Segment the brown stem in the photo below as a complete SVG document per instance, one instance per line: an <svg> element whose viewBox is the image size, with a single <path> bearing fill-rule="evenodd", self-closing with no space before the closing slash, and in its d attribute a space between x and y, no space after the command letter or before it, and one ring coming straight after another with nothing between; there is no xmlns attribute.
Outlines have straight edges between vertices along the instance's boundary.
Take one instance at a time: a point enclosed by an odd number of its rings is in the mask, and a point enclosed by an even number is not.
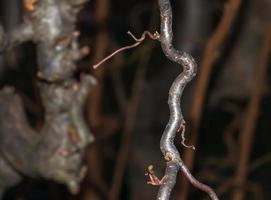
<svg viewBox="0 0 271 200"><path fill-rule="evenodd" d="M266 35L263 41L263 46L260 53L259 60L258 64L255 69L255 76L254 83L249 104L247 110L244 125L241 131L240 144L241 148L240 149L239 162L236 171L235 179L237 187L235 189L233 193L233 200L241 200L245 198L243 186L244 186L249 168L249 159L252 148L253 141L257 119L259 115L260 106L265 80L266 71L268 63L271 50L271 26L269 23L267 28Z"/></svg>
<svg viewBox="0 0 271 200"><path fill-rule="evenodd" d="M197 146L198 135L197 135L201 119L204 99L206 95L209 80L213 65L217 58L219 54L220 49L225 39L228 35L239 9L242 0L229 0L225 7L225 11L219 24L214 33L210 39L205 49L201 66L198 68L200 69L198 77L194 94L197 96L193 99L192 108L190 115L190 119L192 124L190 133L191 133L190 143ZM188 149L184 149L184 161L189 169L191 170L193 165L194 161L195 152ZM179 196L178 199L186 200L188 198L189 188L188 182L183 178L181 178L181 182L180 187L182 191Z"/></svg>
<svg viewBox="0 0 271 200"><path fill-rule="evenodd" d="M93 74L97 80L98 84L94 87L91 93L90 99L91 103L88 106L88 118L90 121L91 127L97 128L101 123L102 119L101 112L101 101L103 90L103 79L106 72L106 68L101 68L94 71ZM102 28L99 32L96 39L95 38L96 43L93 52L95 53L94 56L94 62L96 62L100 60L105 56L109 41L109 37L106 29ZM106 20L109 14L109 10L110 4L108 0L98 0L97 3L96 16L98 25L99 24L103 24Z"/></svg>
<svg viewBox="0 0 271 200"><path fill-rule="evenodd" d="M119 195L122 183L122 179L124 174L125 169L129 153L134 125L135 125L137 113L141 97L141 93L143 88L144 80L146 72L146 66L150 58L150 50L152 46L150 44L148 47L147 54L144 50L144 56L141 57L135 77L132 88L133 94L131 98L128 102L128 106L126 107L125 118L126 119L122 136L121 143L115 166L111 188L109 195L109 200L114 200L119 199Z"/></svg>
<svg viewBox="0 0 271 200"><path fill-rule="evenodd" d="M103 117L101 113L103 93L104 87L104 77L106 73L106 68L99 68L101 69L94 70L93 73L97 81L97 83L93 88L88 98L87 109L87 118L91 128L94 130L98 130L101 125L103 121ZM94 188L90 184L90 182L97 186L101 191L105 192L104 195L108 192L105 182L102 177L103 169L100 157L100 145L95 145L87 150L86 155L86 162L88 167L92 172L95 171L95 173L88 173L86 187L84 187L83 195L83 199L92 199L92 194L96 192ZM109 39L108 32L104 26L100 26L101 28L98 33L95 39L95 45L93 48L93 61L96 62L104 57L106 53L108 47ZM105 24L109 14L110 6L110 1L106 0L98 0L96 5L95 14L98 25Z"/></svg>

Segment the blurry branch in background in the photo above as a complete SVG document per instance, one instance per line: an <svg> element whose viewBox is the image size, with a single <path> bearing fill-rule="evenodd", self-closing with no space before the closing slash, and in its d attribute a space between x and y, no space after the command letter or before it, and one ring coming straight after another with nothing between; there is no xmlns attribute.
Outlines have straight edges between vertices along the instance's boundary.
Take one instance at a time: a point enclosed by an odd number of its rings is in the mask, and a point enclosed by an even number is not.
<svg viewBox="0 0 271 200"><path fill-rule="evenodd" d="M28 120L21 98L13 87L7 86L0 91L0 172L1 190L4 190L18 183L23 175L34 178L41 177L52 180L66 185L72 193L78 193L80 188L80 183L84 176L86 169L82 162L85 148L89 143L94 141L94 138L86 125L82 111L88 92L95 82L93 77L85 74L76 79L74 78L74 74L77 69L75 62L80 59L88 53L88 48L86 47L80 49L77 41L79 33L75 28L75 23L77 14L87 0L45 0L41 1L29 0L25 0L23 5L25 10L23 18L24 22L20 24L13 29L7 31L3 36L3 31L0 31L0 47L4 46L6 50L24 42L31 41L36 44L37 58L37 66L38 70L36 82L39 89L39 93L44 110L44 122L41 128L38 130L33 129Z"/></svg>
<svg viewBox="0 0 271 200"><path fill-rule="evenodd" d="M223 139L227 149L227 155L224 161L225 162L218 162L215 164L221 164L221 167L225 167L234 166L238 159L237 156L239 148L238 147L235 135L240 129L243 123L244 111L240 108L234 105L235 104L229 105L229 104L224 108L229 112L230 112L234 115L233 118L233 119L229 125L224 130L223 135Z"/></svg>
<svg viewBox="0 0 271 200"><path fill-rule="evenodd" d="M232 120L224 130L222 136L223 134L223 140L226 147L226 157L221 159L215 159L217 158L207 160L207 164L215 166L219 166L220 169L225 169L231 167L233 167L237 161L238 147L236 139L236 135L240 129L243 123L243 121L244 111L239 107L234 104L226 104L224 108L224 110L232 114L233 115L233 119Z"/></svg>
<svg viewBox="0 0 271 200"><path fill-rule="evenodd" d="M197 177L202 181L207 181L215 183L220 186L215 189L218 195L221 197L224 195L228 196L231 191L236 185L235 181L232 176L226 176L220 175L219 171L211 169L207 167L206 166L207 169L197 174ZM255 196L254 199L257 200L264 199L263 195L265 194L262 192L258 192L258 191L262 191L262 187L261 183L254 182L250 181L246 181L246 182L243 187L244 190L252 192ZM266 164L271 162L271 153L267 153L267 154L253 161L249 167L248 171L251 173L258 169ZM212 168L217 165L221 168L227 170L231 167L235 166L236 160L235 160L233 164L227 157L226 160L221 162L221 160L217 159L213 159L211 164L213 164ZM229 161L231 162L226 162ZM208 199L207 197L206 200Z"/></svg>
<svg viewBox="0 0 271 200"><path fill-rule="evenodd" d="M103 179L103 175L104 169L102 162L101 151L99 143L97 143L87 149L86 156L86 161L87 165L90 169L87 175L86 182L83 189L83 199L86 200L95 199L96 197L105 198L108 192L108 187L106 183ZM104 95L103 93L104 89L104 78L107 72L106 67L103 67L92 71L93 76L97 79L97 84L93 87L92 91L89 96L86 108L86 114L88 122L94 133L98 137L104 134L101 128L106 117L102 113L102 106ZM97 35L94 39L95 43L92 49L93 57L93 61L96 62L101 59L106 55L110 39L109 38L108 31L106 27L108 18L110 13L110 0L98 0L94 3L96 3L94 17L95 15L95 22L99 28L97 31ZM107 125L110 131L114 131L116 129L112 128L107 122Z"/></svg>
<svg viewBox="0 0 271 200"><path fill-rule="evenodd" d="M97 37L95 39L95 45L92 52L94 53L93 59L94 63L100 60L104 57L107 52L108 47L109 39L108 33L105 27L108 18L110 6L110 1L108 0L100 0L95 2L97 3L96 7L96 14L95 12L96 18L96 23L100 25L105 25L103 26L98 26L101 27L98 31ZM100 68L93 71L93 74L97 80L98 84L94 87L94 90L89 99L91 101L88 105L88 119L90 120L90 124L92 128L96 129L102 124L101 108L103 92L104 81L104 77L106 73L106 68L104 67Z"/></svg>
<svg viewBox="0 0 271 200"><path fill-rule="evenodd" d="M109 197L110 200L115 200L119 199L120 192L123 181L123 177L127 163L131 145L132 137L133 132L137 114L141 98L141 94L143 89L146 72L146 67L150 58L151 54L151 50L154 46L149 44L145 46L141 49L142 54L141 54L135 77L132 86L132 96L126 100L127 104L125 109L124 118L125 120L121 140L120 147L118 153L113 175ZM120 76L115 74L114 82L121 83Z"/></svg>
<svg viewBox="0 0 271 200"><path fill-rule="evenodd" d="M268 153L257 159L253 161L251 165L250 164L249 172L251 172L261 167L267 163L271 162L271 152Z"/></svg>
<svg viewBox="0 0 271 200"><path fill-rule="evenodd" d="M238 147L236 139L235 134L237 134L241 127L243 122L244 111L239 107L234 104L226 104L224 110L232 114L233 118L232 120L224 130L223 134L223 138L226 148L226 154L225 158L206 158L203 169L196 176L199 180L213 183L217 185L215 189L218 195L222 198L222 196L229 192L234 186L234 181L232 180L232 176L224 176L220 174L225 171L233 168L237 161Z"/></svg>
<svg viewBox="0 0 271 200"><path fill-rule="evenodd" d="M1 25L0 23L0 53L2 53L4 46L4 41L5 43L4 38L4 31L2 26Z"/></svg>
<svg viewBox="0 0 271 200"><path fill-rule="evenodd" d="M265 200L264 195L261 184L256 183L248 181L247 181L243 188L244 190L245 191L252 194L254 200ZM236 186L234 182L234 180L230 179L224 180L226 179L221 178L221 179L217 181L222 182L223 182L223 184L219 186L216 190L218 194L222 197L224 195L226 198L228 195L229 191L230 191ZM204 198L204 200L208 200L208 198ZM217 177L218 179L220 178L218 177Z"/></svg>
<svg viewBox="0 0 271 200"><path fill-rule="evenodd" d="M112 200L119 199L121 188L123 181L122 181L126 166L130 148L132 135L136 118L136 115L140 101L141 93L142 90L146 72L146 65L147 65L151 55L150 51L153 47L153 45L147 45L142 48L140 55L141 59L139 63L133 83L132 88L132 95L129 100L126 97L123 84L121 79L119 70L112 72L112 76L113 80L116 85L117 91L116 89L117 98L119 104L125 120L120 147L116 162L110 191L109 190L108 198ZM134 44L123 47L118 49L108 56L103 59L101 59L102 55L103 54L99 54L99 57L95 55L94 63L98 60L102 60L97 64L92 67L97 71L97 75L101 75L100 78L104 76L104 67L97 68L103 63L111 58L115 55L125 50L136 47L142 43L145 39L146 35L150 38L154 40L158 40L160 35L156 32L153 34L145 30L140 38L137 38L130 32L127 33L136 41ZM100 106L101 101L100 100L98 104L94 109L90 110L91 114L90 119L93 118L101 113ZM92 124L92 126L96 126L96 128L100 125L101 121L101 117L99 117L100 120L95 119L96 123ZM101 94L102 89L100 85L99 88L100 93L98 93L99 99L101 100ZM150 26L152 26L154 21L152 18L151 21ZM108 41L108 37L106 34L106 41ZM105 41L100 40L102 44ZM93 107L93 102L91 106Z"/></svg>
<svg viewBox="0 0 271 200"><path fill-rule="evenodd" d="M244 184L246 183L246 179L249 169L249 159L250 155L253 145L255 130L260 109L261 101L263 94L264 86L266 78L268 61L269 61L271 49L271 24L269 23L266 30L266 34L264 38L262 48L260 52L258 64L255 68L255 77L251 95L244 120L244 124L242 128L239 142L240 146L240 152L238 161L239 161L235 176L235 181L236 187L233 194L233 200L242 200L246 198L244 192Z"/></svg>
<svg viewBox="0 0 271 200"><path fill-rule="evenodd" d="M264 199L262 192L262 188L261 184L255 183L246 179L246 176L256 170L260 167L271 161L271 154L269 153L249 163L249 156L250 156L254 139L255 129L257 123L257 119L259 115L261 101L264 90L264 83L266 82L266 78L265 78L268 62L270 58L271 44L271 28L269 27L265 37L262 41L262 49L259 56L258 64L255 68L255 76L250 101L247 107L244 111L232 106L227 106L228 111L233 111L235 116L224 132L225 141L228 151L227 157L223 160L215 159L209 160L207 164L220 168L217 170L206 170L201 172L198 176L201 180L216 182L215 183L220 186L215 189L221 195L229 195L230 190L234 188L234 198L237 200L246 198L244 191L253 193L254 199ZM219 172L231 169L231 168L237 166L235 177L229 176L222 176ZM233 134L240 131L238 130L241 129L239 143L235 141ZM240 154L238 153L239 146L241 147Z"/></svg>
<svg viewBox="0 0 271 200"><path fill-rule="evenodd" d="M136 69L136 73L132 84L131 93L132 94L130 98L126 96L123 83L121 79L120 70L112 71L112 76L115 86L118 103L121 109L123 116L125 120L122 134L120 146L117 157L113 174L113 177L109 194L109 200L115 200L119 199L121 188L123 182L123 178L127 163L131 145L132 139L133 130L136 122L136 118L141 98L142 91L144 86L144 82L147 69L147 66L151 56L151 51L154 46L154 43L148 43L140 49L139 56L138 66ZM148 35L151 39L156 40L159 38L159 34L156 32L152 34L145 30L140 39L138 39L130 33L130 34L136 42L134 45L127 46L129 47L133 46L132 48L139 45L145 40L145 36ZM154 25L155 17L155 13L151 17L149 24L149 28L152 28Z"/></svg>
<svg viewBox="0 0 271 200"><path fill-rule="evenodd" d="M123 81L122 82L121 70L121 66L125 65L124 64L124 58L120 56L114 58L114 67L112 68L110 68L110 74L112 78L114 86L114 91L116 96L116 100L122 116L125 116L126 112L126 109L128 105L128 99L125 91L125 87ZM126 63L127 65L127 62Z"/></svg>
<svg viewBox="0 0 271 200"><path fill-rule="evenodd" d="M195 98L192 103L190 116L191 128L189 132L191 133L191 137L189 138L189 142L197 147L198 134L202 113L204 101L207 92L208 84L214 64L220 53L223 43L229 34L232 26L237 15L241 4L241 0L229 0L225 5L225 10L223 15L214 33L208 42L203 54L203 58L200 65L199 69L199 73L194 93ZM189 170L192 170L193 165L194 161L195 152L188 149L184 149L184 162L187 166ZM180 184L181 191L178 198L184 200L188 199L189 190L189 186L187 181L183 178L181 178L181 186Z"/></svg>

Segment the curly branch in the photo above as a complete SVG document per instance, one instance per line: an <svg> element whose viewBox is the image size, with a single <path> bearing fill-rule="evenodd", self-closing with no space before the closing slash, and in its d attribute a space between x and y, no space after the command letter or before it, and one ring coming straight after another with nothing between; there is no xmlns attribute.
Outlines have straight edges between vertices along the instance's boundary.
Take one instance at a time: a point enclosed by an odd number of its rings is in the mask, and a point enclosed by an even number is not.
<svg viewBox="0 0 271 200"><path fill-rule="evenodd" d="M168 123L163 133L160 143L160 147L163 154L167 162L167 165L165 173L164 180L161 185L158 194L157 199L162 200L169 199L173 186L174 187L176 180L177 173L180 169L192 185L197 188L205 192L209 195L211 199L218 200L218 198L214 191L208 186L202 183L195 179L184 164L181 158L179 153L174 144L174 139L179 128L182 127L182 133L183 145L184 143L184 127L185 123L180 106L181 105L180 101L182 96L183 91L188 82L189 82L194 78L196 74L197 68L196 64L193 58L188 54L184 52L180 52L175 49L172 44L173 33L172 32L172 12L171 5L169 0L158 0L160 12L161 22L161 27L160 40L162 49L165 55L172 61L182 65L183 67L183 71L175 80L170 88L168 101L170 112L170 118Z"/></svg>

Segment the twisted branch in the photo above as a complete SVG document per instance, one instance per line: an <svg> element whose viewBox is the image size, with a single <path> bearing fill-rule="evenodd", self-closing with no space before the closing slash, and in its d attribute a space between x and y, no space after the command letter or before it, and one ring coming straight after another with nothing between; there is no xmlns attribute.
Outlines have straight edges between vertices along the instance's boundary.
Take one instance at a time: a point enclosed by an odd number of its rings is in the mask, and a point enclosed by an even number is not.
<svg viewBox="0 0 271 200"><path fill-rule="evenodd" d="M182 143L184 144L184 130L185 123L180 106L180 102L184 88L196 75L197 67L195 62L193 58L188 54L184 52L180 52L175 49L172 44L172 40L173 36L172 31L172 12L171 5L169 0L158 0L160 12L161 21L160 34L160 40L162 49L165 55L172 61L182 65L183 67L183 71L175 80L170 88L168 101L170 112L170 118L168 123L163 133L160 143L160 147L163 154L167 162L167 166L165 171L165 175L161 184L158 194L157 199L162 200L170 199L169 198L172 190L175 184L178 171L181 170L192 185L197 188L205 192L209 195L212 200L218 200L218 198L213 190L208 186L196 180L184 164L181 158L179 153L174 144L174 139L178 130L182 129Z"/></svg>

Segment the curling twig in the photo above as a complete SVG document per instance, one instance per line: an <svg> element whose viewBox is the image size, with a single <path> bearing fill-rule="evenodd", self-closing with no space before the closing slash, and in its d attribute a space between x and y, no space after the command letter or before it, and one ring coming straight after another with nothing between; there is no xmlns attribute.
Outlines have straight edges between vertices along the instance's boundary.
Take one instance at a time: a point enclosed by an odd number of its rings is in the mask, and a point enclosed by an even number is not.
<svg viewBox="0 0 271 200"><path fill-rule="evenodd" d="M185 142L186 138L185 137L185 121L183 121L180 126L177 132L181 132L181 143L184 147L194 149L192 150L196 150L195 146L193 145L187 145Z"/></svg>
<svg viewBox="0 0 271 200"><path fill-rule="evenodd" d="M94 69L98 68L99 66L117 54L125 50L137 47L139 45L145 40L147 34L152 40L158 40L160 36L158 32L157 31L153 33L153 34L148 31L144 31L141 37L139 38L137 38L129 31L126 33L131 36L136 42L136 43L121 48L115 51L108 56L103 59L98 63L94 65L93 66Z"/></svg>

